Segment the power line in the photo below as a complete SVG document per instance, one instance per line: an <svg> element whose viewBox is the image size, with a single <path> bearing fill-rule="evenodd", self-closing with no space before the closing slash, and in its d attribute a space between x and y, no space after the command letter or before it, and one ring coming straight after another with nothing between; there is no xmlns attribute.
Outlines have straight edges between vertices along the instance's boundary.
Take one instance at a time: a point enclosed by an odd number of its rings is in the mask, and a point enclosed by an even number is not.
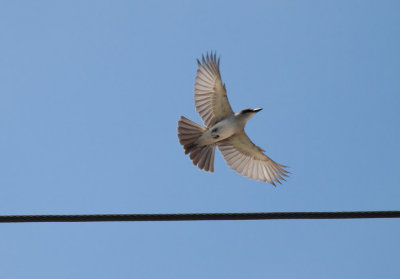
<svg viewBox="0 0 400 279"><path fill-rule="evenodd" d="M194 213L172 214L106 214L84 215L12 215L0 216L0 223L15 223L38 222L108 222L117 221L121 222L132 221L195 221L218 220L255 220L300 219L348 219L371 218L400 218L400 211L346 211L342 212L273 212L239 213Z"/></svg>

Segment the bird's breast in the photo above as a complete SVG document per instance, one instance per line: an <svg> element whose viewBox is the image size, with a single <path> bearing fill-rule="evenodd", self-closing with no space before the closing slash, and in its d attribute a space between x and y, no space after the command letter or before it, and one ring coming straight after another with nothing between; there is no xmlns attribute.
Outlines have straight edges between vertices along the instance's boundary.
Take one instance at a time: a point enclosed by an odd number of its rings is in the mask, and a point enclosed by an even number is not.
<svg viewBox="0 0 400 279"><path fill-rule="evenodd" d="M232 119L228 118L217 123L206 131L198 140L198 144L205 145L212 144L230 137L241 129L241 126Z"/></svg>

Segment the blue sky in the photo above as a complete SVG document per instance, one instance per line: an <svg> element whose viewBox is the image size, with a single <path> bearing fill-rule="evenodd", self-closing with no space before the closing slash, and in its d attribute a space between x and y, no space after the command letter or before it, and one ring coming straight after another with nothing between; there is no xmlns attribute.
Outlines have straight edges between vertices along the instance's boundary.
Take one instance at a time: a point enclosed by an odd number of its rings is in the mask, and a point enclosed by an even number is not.
<svg viewBox="0 0 400 279"><path fill-rule="evenodd" d="M399 210L400 104L400 5L398 1L80 1L3 1L0 5L0 214L65 214L296 211ZM251 221L139 223L83 223L3 224L0 230L0 278L399 278L400 225L398 220L377 220ZM249 180L232 171L217 152L214 175L195 168L177 141L176 124L180 114L201 123L193 105L193 84L197 66L195 59L211 49L221 55L221 71L233 110L260 107L265 108L248 122L246 130L252 140L278 162L290 166L291 177L279 187Z"/></svg>

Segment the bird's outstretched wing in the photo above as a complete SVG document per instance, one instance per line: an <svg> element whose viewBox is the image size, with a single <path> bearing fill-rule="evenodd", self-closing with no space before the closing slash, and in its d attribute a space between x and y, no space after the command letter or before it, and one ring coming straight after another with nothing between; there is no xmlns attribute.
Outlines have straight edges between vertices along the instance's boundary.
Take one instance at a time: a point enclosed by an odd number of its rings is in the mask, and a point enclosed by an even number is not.
<svg viewBox="0 0 400 279"><path fill-rule="evenodd" d="M196 110L199 114L207 127L211 127L217 122L234 113L227 98L226 90L225 86L222 82L219 69L219 64L220 60L216 58L216 54L211 53L210 55L203 56L201 61L197 60L198 64L198 68L194 86L194 97Z"/></svg>
<svg viewBox="0 0 400 279"><path fill-rule="evenodd" d="M244 131L218 143L218 146L226 162L231 168L244 176L253 179L271 183L275 186L275 182L281 183L280 180L285 180L284 177L287 177L288 172L284 168L286 167L275 162L264 154L264 150L254 144L246 134Z"/></svg>

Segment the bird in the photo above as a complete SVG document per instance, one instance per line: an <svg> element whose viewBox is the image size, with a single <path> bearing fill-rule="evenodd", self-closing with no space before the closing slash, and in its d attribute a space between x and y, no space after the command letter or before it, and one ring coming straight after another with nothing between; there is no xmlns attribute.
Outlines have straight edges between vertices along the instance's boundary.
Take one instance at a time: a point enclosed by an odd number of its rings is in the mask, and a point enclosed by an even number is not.
<svg viewBox="0 0 400 279"><path fill-rule="evenodd" d="M220 71L220 56L217 60L216 52L203 55L201 61L197 59L198 66L194 86L194 101L196 110L202 119L205 126L200 125L182 115L178 121L178 138L185 151L185 154L188 154L194 165L205 171L214 172L214 166L215 148L218 147L226 163L234 170L244 176L252 179L270 183L275 186L275 182L280 183L288 176L287 166L277 163L267 156L264 150L253 143L247 135L244 130L247 121L263 109L259 108L252 109L248 108L235 113L232 109L227 96L226 86L222 81Z"/></svg>

